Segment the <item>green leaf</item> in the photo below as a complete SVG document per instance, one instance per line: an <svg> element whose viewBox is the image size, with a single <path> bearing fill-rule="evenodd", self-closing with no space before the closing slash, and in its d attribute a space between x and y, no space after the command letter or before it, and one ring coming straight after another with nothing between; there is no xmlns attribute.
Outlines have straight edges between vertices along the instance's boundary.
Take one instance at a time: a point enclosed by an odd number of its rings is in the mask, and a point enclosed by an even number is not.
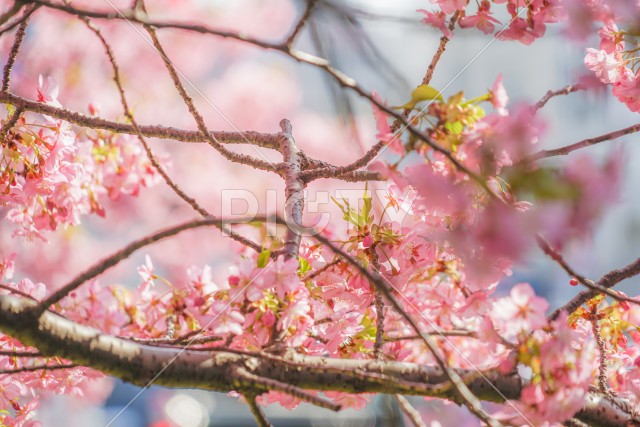
<svg viewBox="0 0 640 427"><path fill-rule="evenodd" d="M561 179L557 170L550 168L543 168L532 170L515 167L508 170L505 175L506 179L514 193L521 195L532 195L539 200L570 200L579 196L579 188L573 184Z"/></svg>
<svg viewBox="0 0 640 427"><path fill-rule="evenodd" d="M15 110L16 112L16 107L11 104L5 104L5 105L7 109L8 117L9 117L14 114Z"/></svg>
<svg viewBox="0 0 640 427"><path fill-rule="evenodd" d="M464 129L462 122L458 121L452 123L450 122L445 123L445 127L450 133L454 135L458 135L461 134Z"/></svg>
<svg viewBox="0 0 640 427"><path fill-rule="evenodd" d="M271 251L267 249L264 249L259 255L257 260L257 264L258 268L264 268L267 264L269 260L271 255Z"/></svg>
<svg viewBox="0 0 640 427"><path fill-rule="evenodd" d="M305 274L307 272L311 270L311 266L307 259L303 258L304 257L299 257L299 265L298 274L301 276Z"/></svg>
<svg viewBox="0 0 640 427"><path fill-rule="evenodd" d="M421 85L412 91L411 96L411 101L405 103L402 107L409 110L414 109L417 103L424 101L434 100L443 101L443 98L439 90L436 89L429 85Z"/></svg>
<svg viewBox="0 0 640 427"><path fill-rule="evenodd" d="M365 189L363 199L363 208L361 214L361 218L367 223L369 222L369 218L372 208L372 198L369 192L368 191L368 183L365 184Z"/></svg>

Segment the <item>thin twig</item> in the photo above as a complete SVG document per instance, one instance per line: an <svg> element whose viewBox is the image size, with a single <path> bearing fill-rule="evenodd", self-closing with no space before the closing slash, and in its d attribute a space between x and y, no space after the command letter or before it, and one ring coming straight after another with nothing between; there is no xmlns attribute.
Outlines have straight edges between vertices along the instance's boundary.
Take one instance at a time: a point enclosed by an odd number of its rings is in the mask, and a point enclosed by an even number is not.
<svg viewBox="0 0 640 427"><path fill-rule="evenodd" d="M341 262L342 260L338 257L332 261L321 268L310 273L302 279L300 280L305 281L312 280L324 273Z"/></svg>
<svg viewBox="0 0 640 427"><path fill-rule="evenodd" d="M33 358L42 356L39 352L35 351L28 351L6 350L0 350L0 356L11 357L33 357Z"/></svg>
<svg viewBox="0 0 640 427"><path fill-rule="evenodd" d="M612 295L602 290L612 291L608 290L623 280L640 274L640 257L635 261L620 269L612 270L603 276L597 283L597 287L592 287L588 290L584 290L575 296L569 301L554 311L548 318L554 320L559 315L561 311L566 311L571 314L579 307L586 302L601 293L606 293L616 299L635 303L639 303L640 301L630 298L626 298L619 294Z"/></svg>
<svg viewBox="0 0 640 427"><path fill-rule="evenodd" d="M477 336L476 332L468 330L440 330L436 332L423 332L429 334L436 337L442 336L459 337L463 337L476 338ZM409 335L405 336L399 336L395 337L391 336L385 336L384 339L385 342L394 342L406 340L418 340L422 338L418 335Z"/></svg>
<svg viewBox="0 0 640 427"><path fill-rule="evenodd" d="M568 85L563 88L554 91L550 90L535 104L533 108L535 113L536 112L545 106L548 101L554 97L561 95L567 95L571 93L585 89L585 86L581 84L576 84L572 85Z"/></svg>
<svg viewBox="0 0 640 427"><path fill-rule="evenodd" d="M195 121L201 134L210 145L219 152L222 156L231 161L251 166L258 169L275 172L277 167L269 162L260 160L247 155L233 152L224 147L219 141L215 139L207 128L203 118L196 108L192 98L187 92L179 77L176 69L164 50L157 36L155 29L149 25L143 25L149 35L155 48L163 61L168 72L177 90Z"/></svg>
<svg viewBox="0 0 640 427"><path fill-rule="evenodd" d="M279 43L273 43L255 38L242 33L215 29L206 25L187 23L175 21L159 21L147 19L146 15L133 10L124 11L118 10L107 12L90 10L45 0L29 0L31 3L62 11L74 15L100 19L113 20L122 20L150 26L157 28L169 28L190 31L202 34L208 34L224 38L231 39L255 45L265 49L270 49L283 50L283 45Z"/></svg>
<svg viewBox="0 0 640 427"><path fill-rule="evenodd" d="M606 395L611 395L607 379L607 352L605 343L603 339L599 323L599 319L597 309L598 308L594 305L591 309L590 315L588 320L591 323L593 335L596 342L599 353L599 357L600 359L599 364L598 387L601 392Z"/></svg>
<svg viewBox="0 0 640 427"><path fill-rule="evenodd" d="M306 0L305 10L290 34L287 38L285 43L288 47L292 46L295 40L302 30L310 18L314 8L317 0Z"/></svg>
<svg viewBox="0 0 640 427"><path fill-rule="evenodd" d="M0 146L4 146L6 138L10 131L15 125L23 112L22 108L17 108L14 112L7 120L0 129Z"/></svg>
<svg viewBox="0 0 640 427"><path fill-rule="evenodd" d="M209 143L228 159L264 170L275 171L274 165L243 155L228 151L223 146L213 139L207 130L201 117L195 108L191 99L184 89L175 69L159 44L154 28L174 28L233 39L254 45L264 49L278 51L298 62L310 65L327 73L342 87L352 91L371 102L382 111L400 121L408 132L448 159L458 171L466 175L478 184L492 197L498 197L482 177L467 167L456 158L451 151L441 146L428 135L406 121L402 114L395 111L376 99L373 94L359 86L354 79L334 68L329 61L299 50L290 48L284 43L274 43L261 40L237 33L212 29L204 25L173 22L162 22L149 20L133 13L117 11L111 13L87 10L59 4L44 0L31 0L33 3L64 11L72 14L103 19L113 19L126 20L144 25L151 36L153 41L170 73L178 90L198 124L198 128ZM303 172L301 177L307 182L320 178L326 178L352 172L367 164L376 155L370 156L368 152L365 156L368 160L363 166L359 160L345 167L327 168L319 168L312 171Z"/></svg>
<svg viewBox="0 0 640 427"><path fill-rule="evenodd" d="M2 84L1 91L6 93L9 89L10 81L10 75L18 53L26 32L26 28L28 24L28 19L21 22L15 35L14 42L9 52L8 58L3 71Z"/></svg>
<svg viewBox="0 0 640 427"><path fill-rule="evenodd" d="M563 155L567 155L574 151L601 143L601 142L610 141L640 131L640 123L619 130L595 137L582 140L573 144L555 149L539 151L525 158L520 162L531 162L546 158Z"/></svg>
<svg viewBox="0 0 640 427"><path fill-rule="evenodd" d="M334 411L341 410L341 405L319 396L314 395L296 386L269 378L259 376L251 373L244 368L237 368L236 373L241 382L244 382L243 387L249 386L258 390L272 390L281 392L292 396L301 400L312 404L316 406Z"/></svg>
<svg viewBox="0 0 640 427"><path fill-rule="evenodd" d="M0 25L2 25L8 21L10 19L17 14L24 5L25 4L20 1L14 1L14 2L11 8L1 15L0 16Z"/></svg>
<svg viewBox="0 0 640 427"><path fill-rule="evenodd" d="M27 298L34 301L38 302L39 301L32 296L24 292L17 289L12 288L9 286L2 284L0 284L0 289L2 289L10 292L11 293Z"/></svg>
<svg viewBox="0 0 640 427"><path fill-rule="evenodd" d="M625 301L640 304L640 300L630 298L608 289L624 279L640 273L640 258L633 263L621 270L614 270L601 278L598 283L592 281L579 274L569 266L560 253L552 247L539 233L536 237L537 244L543 251L547 255L566 271L568 275L576 279L580 283L590 289L583 291L568 302L551 313L547 319L554 321L563 310L569 314L573 313L577 308L590 299L598 295L603 293L619 301Z"/></svg>
<svg viewBox="0 0 640 427"><path fill-rule="evenodd" d="M223 218L206 218L187 222L161 230L133 242L129 244L122 249L95 264L77 276L68 283L42 301L35 309L36 313L41 313L48 309L51 305L56 303L85 282L94 278L126 259L133 253L142 248L187 230L209 226L213 226L219 229L227 220ZM248 218L243 222L256 221L261 221L265 218Z"/></svg>
<svg viewBox="0 0 640 427"><path fill-rule="evenodd" d="M26 9L21 17L6 25L0 28L0 36L10 31L30 18L30 16L41 6L37 5L32 5Z"/></svg>
<svg viewBox="0 0 640 427"><path fill-rule="evenodd" d="M255 418L257 423L258 427L273 427L271 423L268 420L262 409L258 404L256 400L256 394L246 393L243 395Z"/></svg>
<svg viewBox="0 0 640 427"><path fill-rule="evenodd" d="M138 139L143 147L148 158L154 168L160 175L168 186L172 189L174 193L188 204L203 217L214 217L205 209L192 197L186 194L171 178L157 159L143 135L129 107L121 80L120 73L113 51L99 29L86 17L79 17L92 32L97 36L104 48L109 62L113 71L113 79L118 90L121 102L125 115L130 122L135 132ZM229 237L250 248L261 253L262 247L227 227L223 231L229 236Z"/></svg>
<svg viewBox="0 0 640 427"><path fill-rule="evenodd" d="M398 404L401 410L410 420L412 424L416 427L427 427L422 418L420 414L411 404L404 396L396 394L394 398Z"/></svg>
<svg viewBox="0 0 640 427"><path fill-rule="evenodd" d="M28 372L40 371L41 370L46 371L68 369L80 366L76 364L52 365L44 365L26 366L20 368L0 370L0 375L8 375L21 373Z"/></svg>
<svg viewBox="0 0 640 427"><path fill-rule="evenodd" d="M434 72L437 65L439 61L446 49L446 45L450 40L449 38L443 35L440 39L439 45L437 50L433 57L431 62L428 67L424 77L421 84L426 85L430 83ZM459 17L461 12L458 9L452 16L449 23L448 28L451 31L453 31L456 22Z"/></svg>

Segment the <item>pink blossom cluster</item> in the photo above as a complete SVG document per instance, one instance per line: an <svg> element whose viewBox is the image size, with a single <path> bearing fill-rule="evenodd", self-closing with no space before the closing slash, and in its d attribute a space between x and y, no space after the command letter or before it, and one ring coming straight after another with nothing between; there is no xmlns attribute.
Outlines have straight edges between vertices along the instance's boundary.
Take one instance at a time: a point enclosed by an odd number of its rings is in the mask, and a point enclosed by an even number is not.
<svg viewBox="0 0 640 427"><path fill-rule="evenodd" d="M614 152L601 166L586 155L580 155L560 168L545 167L527 161L544 131L545 124L531 107L524 105L507 109L508 97L499 76L492 88L487 94L467 102L459 93L446 100L431 102L427 108L414 113L413 120L428 124L423 130L436 144L450 151L451 157L467 168L469 172L461 171L447 156L428 145L404 146L390 132L388 122L382 118L377 119L379 135L392 135L385 140L393 151L402 155L402 162L390 165L380 162L371 166L390 180L390 189L408 214L415 215L430 226L430 238L445 245L462 260L467 270L476 279L484 277L490 282L507 272L512 262L521 260L534 241L535 234L540 233L560 248L568 239L586 236L592 229L606 204L617 200L621 183L623 158L620 152ZM496 112L486 115L477 104L488 100Z"/></svg>
<svg viewBox="0 0 640 427"><path fill-rule="evenodd" d="M22 113L2 143L2 159L0 163L0 206L7 207L6 218L19 226L14 234L45 239L45 232L80 224L82 216L93 212L103 217L105 213L101 203L105 197L115 200L123 194L136 195L141 187L148 187L157 182L159 178L139 143L132 136L107 134L103 132L89 133L82 137L77 135L69 123L42 115ZM58 87L51 78L45 79L41 77L37 101L58 107L62 105L57 101Z"/></svg>
<svg viewBox="0 0 640 427"><path fill-rule="evenodd" d="M110 382L104 381L104 375L97 371L82 367L72 367L67 369L43 370L28 370L13 374L0 374L0 423L5 426L14 427L37 427L42 424L34 417L40 403L38 391L76 396L95 402L103 400L110 391ZM0 282L2 294L9 294L9 288L23 295L27 295L40 301L46 294L46 286L42 283L34 283L27 278L17 281L13 281L15 254L11 254L0 262ZM70 363L57 357L11 356L13 355L0 356L0 370L9 371L40 366L54 366ZM0 334L0 351L10 354L37 353L37 349L23 344L7 335Z"/></svg>
<svg viewBox="0 0 640 427"><path fill-rule="evenodd" d="M534 425L547 426L570 418L584 406L587 394L597 372L597 352L589 324L583 321L570 326L565 312L553 322L548 322L545 315L549 304L542 298L536 296L529 284L518 284L511 291L510 295L495 301L490 318L487 322L489 330L484 332L485 339L497 345L506 345L513 350L499 367L506 374L517 369L521 372L526 371L530 378L523 388L520 400L512 401L504 405L499 417L514 425Z"/></svg>
<svg viewBox="0 0 640 427"><path fill-rule="evenodd" d="M558 22L564 13L559 1L555 0L536 0L525 2L514 0L483 0L479 2L469 2L465 0L430 0L432 4L436 4L438 8L435 12L423 9L417 10L425 15L422 22L439 29L445 37L452 38L452 30L451 21L454 15L458 16L456 24L461 28L475 28L486 34L494 33L497 38L503 40L513 40L528 45L545 34L547 24ZM509 17L508 21L502 23L494 16L496 5L506 4L506 10ZM475 4L475 11L468 5Z"/></svg>
<svg viewBox="0 0 640 427"><path fill-rule="evenodd" d="M438 7L435 11L418 9L424 16L422 22L440 30L448 38L453 37L453 17L457 17L455 23L461 28L474 28L486 34L493 34L498 40L516 41L529 45L546 34L547 24L565 23L565 32L570 38L582 40L592 33L594 24L625 21L631 26L637 23L638 6L637 2L622 0L534 0L530 1L508 0L483 0L475 2L464 0L429 0ZM502 22L495 17L497 7L505 7L508 18Z"/></svg>
<svg viewBox="0 0 640 427"><path fill-rule="evenodd" d="M612 86L612 93L633 112L640 112L640 79L638 75L636 53L637 55L637 41L630 40L625 43L625 38L628 33L619 29L615 22L610 21L599 30L600 42L599 49L588 48L584 61L587 68L592 71L602 83Z"/></svg>

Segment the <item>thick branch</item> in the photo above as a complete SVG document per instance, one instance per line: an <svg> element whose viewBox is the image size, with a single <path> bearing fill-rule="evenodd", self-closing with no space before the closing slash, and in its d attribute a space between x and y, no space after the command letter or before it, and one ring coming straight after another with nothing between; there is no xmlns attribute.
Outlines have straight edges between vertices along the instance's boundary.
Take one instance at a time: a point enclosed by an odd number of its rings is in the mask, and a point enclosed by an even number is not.
<svg viewBox="0 0 640 427"><path fill-rule="evenodd" d="M24 343L37 347L43 356L57 356L81 365L94 368L138 385L146 385L164 367L164 373L155 379L154 384L172 387L185 387L224 391L234 390L232 374L237 367L259 377L271 379L305 389L342 391L355 393L368 392L397 393L412 395L430 395L457 400L449 387L441 387L447 379L440 368L410 363L351 359L336 359L296 355L285 358L266 354L235 352L213 349L209 352L193 351L182 348L170 348L145 345L110 336L47 311L38 317L34 312L35 303L22 297L0 296L0 329ZM521 380L515 376L505 376L491 370L485 374L502 390L507 398L518 398L521 388ZM499 402L503 399L482 381L472 380L468 386L482 399Z"/></svg>
<svg viewBox="0 0 640 427"><path fill-rule="evenodd" d="M449 387L441 387L447 378L439 367L402 362L348 359L337 359L297 355L284 358L266 354L237 352L223 350L207 352L193 351L182 348L165 348L144 345L106 335L94 329L78 324L47 311L39 317L34 314L35 303L24 298L0 296L0 329L25 344L37 347L43 356L58 356L79 365L93 368L137 385L146 386L152 382L157 385L181 388L196 388L226 392L234 390L233 372L239 367L258 377L271 379L307 390L330 390L354 393L381 393L431 396L459 401L455 394ZM467 384L470 390L482 400L498 402L519 397L522 387L522 379L516 375L505 375L493 370L483 372L486 379L475 378L470 371L456 370L459 376L469 379ZM631 416L609 400L596 394L589 394L587 405L576 416L586 422L595 422L599 425L621 427L631 420ZM488 379L495 389L487 384Z"/></svg>

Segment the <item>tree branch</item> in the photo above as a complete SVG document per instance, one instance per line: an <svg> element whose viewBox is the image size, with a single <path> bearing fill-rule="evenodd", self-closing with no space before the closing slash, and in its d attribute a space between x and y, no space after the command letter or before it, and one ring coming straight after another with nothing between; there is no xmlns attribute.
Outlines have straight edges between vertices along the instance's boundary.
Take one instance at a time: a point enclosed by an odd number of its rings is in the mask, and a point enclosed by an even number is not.
<svg viewBox="0 0 640 427"><path fill-rule="evenodd" d="M273 427L273 425L269 422L264 413L258 404L256 400L256 395L247 393L243 395L254 416L256 420L258 427Z"/></svg>
<svg viewBox="0 0 640 427"><path fill-rule="evenodd" d="M588 290L584 290L575 296L569 301L560 307L553 311L549 317L550 320L555 320L562 311L572 313L583 304L592 298L600 294L602 289L608 290L623 280L640 274L640 258L635 260L635 261L620 269L613 270L604 275L597 283L597 288L590 287ZM633 303L638 301L632 300ZM580 281L578 277L575 278Z"/></svg>
<svg viewBox="0 0 640 427"><path fill-rule="evenodd" d="M420 414L411 404L404 396L396 394L394 398L398 404L401 410L411 421L414 427L427 427L425 423L424 423Z"/></svg>
<svg viewBox="0 0 640 427"><path fill-rule="evenodd" d="M574 151L607 141L614 140L623 136L631 134L640 131L640 124L636 124L631 126L615 131L599 136L583 140L570 145L555 149L538 151L522 160L522 162L531 162L550 157L563 155L567 155Z"/></svg>
<svg viewBox="0 0 640 427"><path fill-rule="evenodd" d="M317 0L306 0L305 10L288 37L287 38L285 43L287 47L291 47L311 16Z"/></svg>
<svg viewBox="0 0 640 427"><path fill-rule="evenodd" d="M75 364L59 364L55 365L41 364L43 365L25 366L21 367L12 369L4 369L0 370L0 375L6 375L17 374L27 372L43 371L52 370L60 370L73 368L79 366Z"/></svg>
<svg viewBox="0 0 640 427"><path fill-rule="evenodd" d="M184 231L201 227L212 226L222 230L225 222L224 218L204 218L206 219L194 220L161 230L135 241L108 257L100 261L77 276L68 283L52 294L41 302L36 309L36 313L41 313L48 309L51 305L56 303L85 282L94 278L126 259L133 253L139 249L167 238L178 234ZM245 222L252 221L258 221L261 219L251 218L247 218Z"/></svg>
<svg viewBox="0 0 640 427"><path fill-rule="evenodd" d="M64 11L71 14L104 19L112 19L126 20L144 25L148 32L150 29L153 33L154 44L159 51L173 78L175 83L183 98L186 102L191 99L186 93L173 67L157 41L154 28L174 28L238 40L247 43L269 50L276 50L288 56L299 63L305 63L322 70L332 77L340 86L352 91L371 102L384 112L402 123L407 131L436 151L442 154L455 166L457 170L466 175L476 182L492 197L497 197L482 177L468 168L455 157L452 152L436 143L432 138L412 125L399 113L388 107L378 100L369 92L358 85L355 80L335 68L326 60L302 51L289 48L285 43L273 43L257 39L236 33L212 29L204 25L173 22L158 22L141 17L139 13L125 12L116 11L111 13L87 10L53 3L45 0L29 0L29 2ZM224 148L212 140L195 108L189 107L192 114L198 123L199 129L206 137L208 142L216 147L223 155L232 157L239 156L236 160L242 163L254 162L253 166L272 171L274 166L256 159L245 159L233 152L225 152ZM318 178L326 178L355 171L361 166L354 167L353 165L362 163L358 161L346 167L324 168L301 174L306 183Z"/></svg>
<svg viewBox="0 0 640 427"><path fill-rule="evenodd" d="M27 24L28 26L28 18L20 23L16 32L14 42L9 52L7 62L4 67L2 79L2 84L1 91L6 93L9 89L11 71L15 62L17 55L25 35ZM17 5L20 2L16 2Z"/></svg>
<svg viewBox="0 0 640 427"><path fill-rule="evenodd" d="M214 217L193 198L185 193L171 178L158 161L141 132L139 127L128 104L123 86L120 77L119 69L113 51L99 29L86 17L79 17L92 32L97 36L104 48L109 62L113 71L113 79L118 90L124 114L130 122L138 139L143 147L149 160L154 168L161 176L165 182L173 191L177 195L203 217ZM240 243L258 252L261 252L262 247L227 227L222 230L231 238Z"/></svg>
<svg viewBox="0 0 640 427"><path fill-rule="evenodd" d="M244 154L236 153L227 149L218 141L214 138L207 128L203 118L195 106L193 100L187 92L179 77L178 72L164 50L157 36L155 29L149 25L143 25L151 39L155 48L162 59L175 87L180 95L197 125L198 129L208 144L218 151L222 156L229 160L234 162L251 166L258 169L275 172L277 167L268 161L259 160Z"/></svg>
<svg viewBox="0 0 640 427"><path fill-rule="evenodd" d="M548 101L554 97L561 95L567 95L571 93L585 89L584 85L580 84L576 84L574 85L568 85L563 88L554 91L550 90L534 105L534 112L536 112L545 106Z"/></svg>
<svg viewBox="0 0 640 427"><path fill-rule="evenodd" d="M287 231L285 239L284 251L286 258L290 258L297 259L301 240L302 214L304 207L304 183L300 177L301 173L301 159L298 148L293 137L291 124L287 119L283 119L280 124L282 130L281 149L284 158L283 175L285 182L285 220L287 227Z"/></svg>
<svg viewBox="0 0 640 427"><path fill-rule="evenodd" d="M30 18L30 17L39 7L39 5L33 5L27 8L23 14L23 16L8 24L0 28L0 36L10 31ZM2 21L1 17L0 21Z"/></svg>
<svg viewBox="0 0 640 427"><path fill-rule="evenodd" d="M0 93L0 103L7 103L19 108L69 122L82 127L94 129L100 129L117 133L135 135L136 131L132 125L108 120L102 118L87 116L77 112L43 103L29 100L10 93ZM249 144L265 148L277 150L279 145L279 133L263 133L250 131L242 132L212 131L210 136L224 144ZM198 131L191 131L157 125L139 125L140 132L146 137L152 137L192 143L201 143L206 142L206 138Z"/></svg>
<svg viewBox="0 0 640 427"><path fill-rule="evenodd" d="M611 290L607 287L604 287L590 280L579 274L569 266L560 253L553 248L551 246L540 234L536 234L536 241L538 245L543 251L547 255L553 260L571 276L584 286L590 289L590 292L595 292L593 296L596 296L603 293L618 301L626 301L640 305L640 300L627 297L626 296ZM566 305L557 309L549 316L549 320L555 320L562 309L565 309ZM568 314L572 313L582 304L579 304L572 309Z"/></svg>
<svg viewBox="0 0 640 427"><path fill-rule="evenodd" d="M440 367L402 362L350 359L338 359L298 355L283 357L265 354L213 349L209 352L193 351L183 348L167 348L144 345L110 336L47 311L40 316L34 315L36 303L21 297L0 296L0 329L25 344L37 347L43 356L57 356L82 366L93 368L137 385L146 386L152 381L157 385L179 388L196 388L226 392L234 390L232 373L237 367L259 377L267 378L308 390L329 390L353 393L380 393L430 396L459 401L457 394L449 387L441 387L448 379ZM486 370L483 374L500 393L488 386L486 380L475 377L471 371L456 370L457 375L465 378L468 388L483 401L504 402L503 398L518 399L524 382L517 374L505 375L496 370ZM590 393L586 405L575 417L587 422L598 422L602 425L625 427L632 417L611 401L598 394Z"/></svg>

